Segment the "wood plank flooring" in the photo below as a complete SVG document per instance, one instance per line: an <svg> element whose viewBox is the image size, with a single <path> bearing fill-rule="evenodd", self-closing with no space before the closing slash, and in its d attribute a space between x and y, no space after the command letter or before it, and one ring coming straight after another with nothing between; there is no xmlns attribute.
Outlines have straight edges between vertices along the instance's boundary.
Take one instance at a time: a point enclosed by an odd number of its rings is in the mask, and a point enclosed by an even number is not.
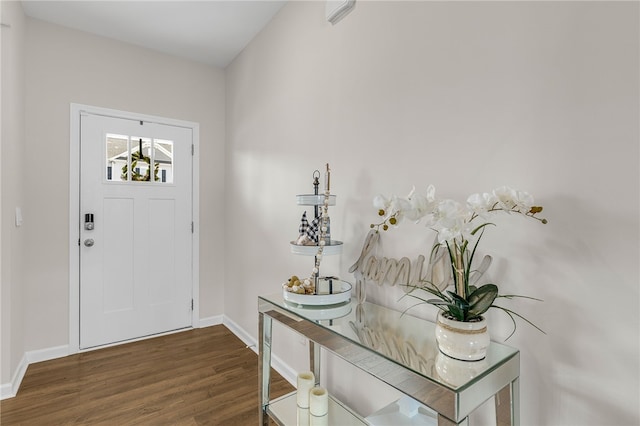
<svg viewBox="0 0 640 426"><path fill-rule="evenodd" d="M74 355L29 366L17 396L0 402L0 422L2 426L21 425L258 425L258 360L256 354L224 326L217 325ZM271 398L291 392L295 389L272 369Z"/></svg>

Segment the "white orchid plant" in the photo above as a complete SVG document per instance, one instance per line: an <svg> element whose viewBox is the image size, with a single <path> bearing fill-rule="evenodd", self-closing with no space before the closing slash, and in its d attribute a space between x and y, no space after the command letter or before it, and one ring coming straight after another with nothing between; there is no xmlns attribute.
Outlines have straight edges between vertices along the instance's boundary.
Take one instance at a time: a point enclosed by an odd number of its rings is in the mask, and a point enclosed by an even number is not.
<svg viewBox="0 0 640 426"><path fill-rule="evenodd" d="M507 339L515 332L516 324L515 315L541 331L537 326L522 316L509 309L493 304L498 297L507 298L522 297L535 300L541 300L532 297L515 295L500 295L496 284L490 283L479 286L475 285L491 263L491 256L485 256L479 266L472 270L472 265L478 245L487 226L494 225L489 218L493 215L501 213L522 215L546 224L547 220L537 216L544 208L534 205L533 197L526 192L506 187L497 188L490 193L479 193L469 196L465 204L449 199L436 199L434 186L430 185L424 194L416 193L415 188L405 197L377 195L374 199L374 204L383 220L370 226L377 230L381 228L386 231L391 226L397 226L404 221L423 222L438 234L431 252L431 264L443 259L450 267L451 274L444 280L436 283L431 280L422 282L409 288L407 294L418 299L423 303L429 303L439 308L449 318L465 322L477 321L490 308L497 308L507 313L514 324L514 329ZM436 298L423 298L423 291ZM455 291L446 291L452 283Z"/></svg>

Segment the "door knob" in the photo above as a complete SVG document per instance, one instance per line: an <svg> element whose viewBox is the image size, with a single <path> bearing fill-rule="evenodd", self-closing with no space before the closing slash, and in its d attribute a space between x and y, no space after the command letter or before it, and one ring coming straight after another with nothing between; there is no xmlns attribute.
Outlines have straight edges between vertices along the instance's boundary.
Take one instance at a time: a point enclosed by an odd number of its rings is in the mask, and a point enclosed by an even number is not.
<svg viewBox="0 0 640 426"><path fill-rule="evenodd" d="M84 245L87 247L92 247L94 244L94 240L92 239L87 239L84 241Z"/></svg>

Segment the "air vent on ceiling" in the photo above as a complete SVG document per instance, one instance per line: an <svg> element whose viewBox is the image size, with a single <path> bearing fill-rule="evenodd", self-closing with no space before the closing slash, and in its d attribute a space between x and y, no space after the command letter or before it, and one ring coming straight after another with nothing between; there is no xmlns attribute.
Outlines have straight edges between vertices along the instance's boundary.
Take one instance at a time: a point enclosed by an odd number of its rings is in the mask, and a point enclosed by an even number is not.
<svg viewBox="0 0 640 426"><path fill-rule="evenodd" d="M327 0L326 5L326 18L330 23L335 24L345 16L352 10L355 5L355 0Z"/></svg>

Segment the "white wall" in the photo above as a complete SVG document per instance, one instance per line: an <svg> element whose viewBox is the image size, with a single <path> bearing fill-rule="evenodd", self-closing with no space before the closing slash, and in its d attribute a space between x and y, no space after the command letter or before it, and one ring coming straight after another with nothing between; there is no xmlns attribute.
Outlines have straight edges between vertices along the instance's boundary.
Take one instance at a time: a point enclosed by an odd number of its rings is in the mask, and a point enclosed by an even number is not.
<svg viewBox="0 0 640 426"><path fill-rule="evenodd" d="M519 300L508 305L546 330L546 336L523 323L508 344L521 349L521 423L529 425L638 425L639 331L639 125L638 2L358 2L355 10L335 27L324 20L324 2L291 2L227 69L226 225L227 258L225 313L247 330L257 330L256 295L280 291L280 285L290 274L307 274L312 264L289 253L288 242L296 236L301 209L295 205L295 195L311 191L311 172L329 162L333 169L332 187L339 204L331 211L333 236L346 242L343 255L325 268L348 279L347 269L356 258L370 222L376 219L371 200L376 193L406 194L413 184L422 189L433 182L441 196L465 200L467 195L506 184L531 192L545 209L548 226L508 216L486 234L482 249L494 256L491 275L505 293L525 294L545 299L542 303ZM360 377L345 367L336 386L363 410L376 408L368 401L384 398L374 390L358 391L349 381ZM304 367L306 355L298 339L278 330L275 352L295 369ZM488 315L493 339L501 341L509 334L509 319L499 313ZM386 250L413 257L398 236L384 235ZM433 236L424 231L411 236L403 235L409 248L419 242L426 252ZM377 289L373 295L380 302L396 307L397 292ZM433 316L434 310L414 310L417 315Z"/></svg>
<svg viewBox="0 0 640 426"><path fill-rule="evenodd" d="M27 22L26 45L26 155L28 162L24 174L24 229L28 251L28 263L25 267L24 308L24 338L27 351L68 344L69 282L68 224L69 206L69 113L71 102L195 122L200 123L200 217L204 219L200 225L200 284L201 318L223 314L221 273L224 269L221 223L223 213L218 204L222 198L224 169L224 72L219 69L28 18Z"/></svg>
<svg viewBox="0 0 640 426"><path fill-rule="evenodd" d="M25 84L23 51L24 47L25 17L19 2L2 1L0 5L1 16L0 21L9 26L1 28L2 33L1 124L1 193L2 197L1 212L1 254L0 258L1 280L0 295L1 303L0 384L9 383L24 353L22 300L24 283L23 265L24 229L15 227L15 208L24 206L24 196L22 175L25 164L24 151L25 142L24 127L25 114L24 93Z"/></svg>

